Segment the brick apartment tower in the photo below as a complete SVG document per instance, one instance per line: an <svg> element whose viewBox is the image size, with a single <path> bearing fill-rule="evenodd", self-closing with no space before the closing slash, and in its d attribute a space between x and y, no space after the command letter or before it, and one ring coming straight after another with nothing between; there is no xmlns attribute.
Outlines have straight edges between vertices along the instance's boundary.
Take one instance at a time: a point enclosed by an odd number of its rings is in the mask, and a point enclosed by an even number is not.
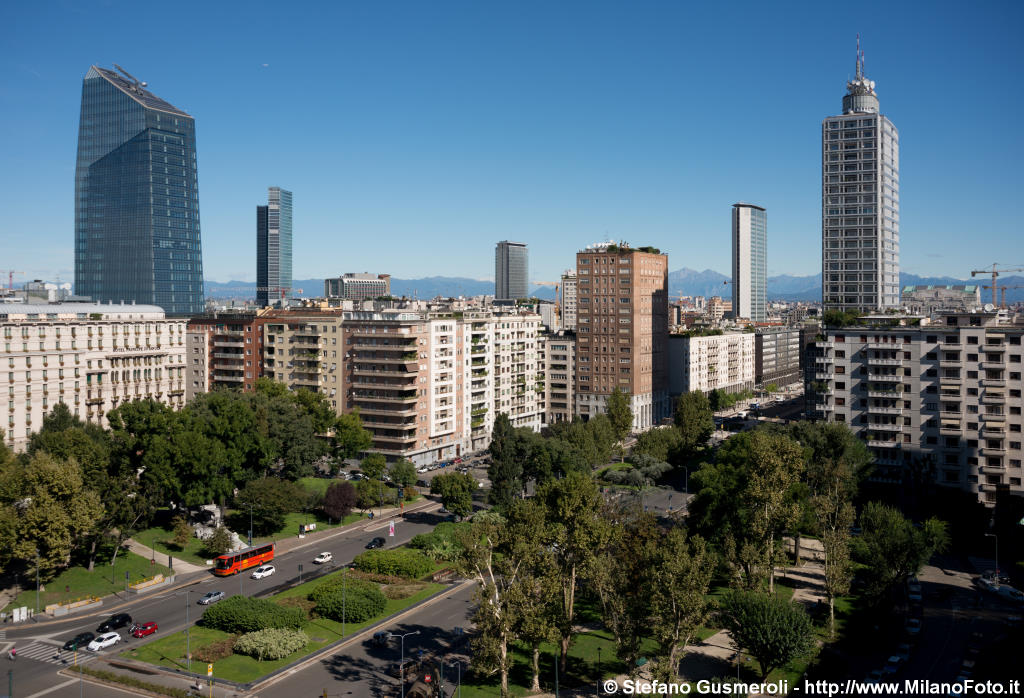
<svg viewBox="0 0 1024 698"><path fill-rule="evenodd" d="M605 412L607 398L616 387L631 395L635 431L648 429L670 414L667 361L668 323L668 257L653 248L631 248L625 245L599 244L577 252L577 369L575 381L576 413L586 417Z"/></svg>

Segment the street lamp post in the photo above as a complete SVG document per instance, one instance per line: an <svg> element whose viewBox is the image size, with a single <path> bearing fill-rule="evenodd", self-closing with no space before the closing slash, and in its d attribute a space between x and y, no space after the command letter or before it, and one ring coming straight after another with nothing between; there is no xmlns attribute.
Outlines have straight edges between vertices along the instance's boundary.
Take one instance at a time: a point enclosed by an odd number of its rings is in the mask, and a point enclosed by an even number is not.
<svg viewBox="0 0 1024 698"><path fill-rule="evenodd" d="M986 533L984 537L992 537L995 541L995 545L996 581L997 585L999 582L1000 570L999 566L998 543L998 538L997 534L991 533Z"/></svg>
<svg viewBox="0 0 1024 698"><path fill-rule="evenodd" d="M187 670L191 673L190 633L190 624L189 615L190 607L189 598L190 590L186 588L186 627L185 631L186 639L186 652Z"/></svg>
<svg viewBox="0 0 1024 698"><path fill-rule="evenodd" d="M684 484L684 493L688 495L688 466L683 466L684 468L684 477L685 475Z"/></svg>
<svg viewBox="0 0 1024 698"><path fill-rule="evenodd" d="M449 663L449 667L458 667L458 675L456 691L453 694L453 698L461 698L461 662Z"/></svg>
<svg viewBox="0 0 1024 698"><path fill-rule="evenodd" d="M248 546L251 547L253 543L252 544L253 530L253 504L249 502L250 516L250 525L248 531Z"/></svg>
<svg viewBox="0 0 1024 698"><path fill-rule="evenodd" d="M38 612L39 610L40 585L39 564L39 557L38 550L36 550L36 569L37 585L36 602L35 611Z"/></svg>
<svg viewBox="0 0 1024 698"><path fill-rule="evenodd" d="M402 634L389 633L387 638L400 637L401 654L400 665L400 677L401 698L404 698L404 640L407 635L419 635L421 631L417 630Z"/></svg>

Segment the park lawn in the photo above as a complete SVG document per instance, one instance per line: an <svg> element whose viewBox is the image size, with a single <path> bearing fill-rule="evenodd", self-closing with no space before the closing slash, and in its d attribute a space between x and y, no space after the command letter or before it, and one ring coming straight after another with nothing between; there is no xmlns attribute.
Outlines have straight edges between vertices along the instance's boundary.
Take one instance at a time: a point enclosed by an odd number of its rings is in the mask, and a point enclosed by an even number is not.
<svg viewBox="0 0 1024 698"><path fill-rule="evenodd" d="M96 562L93 572L89 572L84 566L70 567L42 586L46 589L39 594L39 611L43 610L48 604L72 601L85 597L101 597L125 590L125 572L129 573L130 583L135 583L158 574L168 575L171 570L160 564L151 564L149 559L124 550L118 553L114 567L111 567L109 560ZM36 604L36 591L33 584L31 589L21 592L5 610L23 606L34 608Z"/></svg>
<svg viewBox="0 0 1024 698"><path fill-rule="evenodd" d="M214 676L240 683L248 683L304 657L342 638L342 623L323 618L309 620L302 628L312 640L304 648L282 659L262 662L244 655L232 655L214 663ZM125 650L120 656L170 668L185 668L185 637L183 633L176 633L139 647ZM404 599L388 599L382 614L365 622L345 624L344 637L350 636L378 622L382 619L407 608L446 588L439 584L426 584L420 591ZM193 626L191 633L191 647L194 656L197 649L212 642L229 637L228 633L222 631ZM272 596L269 600L275 600L298 596L303 597L328 577L324 577L301 585ZM198 662L193 658L193 669Z"/></svg>

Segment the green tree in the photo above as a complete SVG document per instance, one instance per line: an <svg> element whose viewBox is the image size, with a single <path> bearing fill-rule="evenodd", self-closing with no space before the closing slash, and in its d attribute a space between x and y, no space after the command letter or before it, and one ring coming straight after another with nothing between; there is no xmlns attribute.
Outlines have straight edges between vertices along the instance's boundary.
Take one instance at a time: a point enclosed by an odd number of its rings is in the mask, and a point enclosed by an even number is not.
<svg viewBox="0 0 1024 698"><path fill-rule="evenodd" d="M615 441L621 446L632 430L633 422L633 415L630 404L630 395L617 387L608 395L606 406L606 412L612 427Z"/></svg>
<svg viewBox="0 0 1024 698"><path fill-rule="evenodd" d="M612 632L615 641L617 657L632 671L636 666L642 640L649 629L651 621L651 590L645 582L651 570L657 541L660 536L654 515L642 512L637 506L620 508L610 506L601 510L608 532L603 546L596 551L594 563L591 567L588 586L596 592L601 604L601 612L605 627Z"/></svg>
<svg viewBox="0 0 1024 698"><path fill-rule="evenodd" d="M431 493L439 495L444 507L453 513L461 517L465 517L472 513L473 508L472 495L477 483L471 476L459 473L446 473L434 477L430 486Z"/></svg>
<svg viewBox="0 0 1024 698"><path fill-rule="evenodd" d="M410 487L415 484L417 475L415 465L406 459L399 459L390 466L389 473L393 482L398 485L405 487Z"/></svg>
<svg viewBox="0 0 1024 698"><path fill-rule="evenodd" d="M301 510L306 502L306 492L294 482L273 477L266 477L247 483L236 495L236 505L240 512L248 513L251 506L253 531L254 535L267 535L275 533L284 527L286 514Z"/></svg>
<svg viewBox="0 0 1024 698"><path fill-rule="evenodd" d="M376 480L380 480L385 471L387 465L385 457L381 454L377 453L372 453L365 456L361 462L362 472L371 479Z"/></svg>
<svg viewBox="0 0 1024 698"><path fill-rule="evenodd" d="M492 461L488 468L488 476L492 485L488 496L491 504L500 509L507 509L515 498L521 494L523 487L523 466L516 453L518 438L507 415L503 413L496 415L490 448Z"/></svg>
<svg viewBox="0 0 1024 698"><path fill-rule="evenodd" d="M361 418L357 409L352 412L338 416L334 427L335 431L333 442L336 459L341 460L357 457L372 447L372 434L363 427Z"/></svg>
<svg viewBox="0 0 1024 698"><path fill-rule="evenodd" d="M205 542L205 549L214 556L218 556L226 553L230 551L232 544L232 538L230 532L224 526L218 526L211 535Z"/></svg>
<svg viewBox="0 0 1024 698"><path fill-rule="evenodd" d="M103 506L96 492L86 487L83 481L80 468L76 462L58 460L42 451L33 456L22 466L14 466L20 471L15 475L20 483L19 500L16 504L17 513L16 524L17 537L11 550L12 558L34 562L38 553L41 579L49 579L69 564L72 553L94 534L97 523L103 517Z"/></svg>
<svg viewBox="0 0 1024 698"><path fill-rule="evenodd" d="M761 538L765 557L768 563L768 581L769 591L774 590L774 573L777 537L795 523L800 511L789 495L798 482L804 468L803 453L800 445L785 435L772 433L758 430L751 435L751 465L743 504L749 509L752 532L755 538Z"/></svg>
<svg viewBox="0 0 1024 698"><path fill-rule="evenodd" d="M862 534L853 539L852 544L854 559L864 566L862 570L866 584L865 592L872 602L881 603L894 588L910 576L918 574L933 554L947 550L949 539L946 524L936 518L928 519L918 528L898 510L877 502L868 502L859 516Z"/></svg>
<svg viewBox="0 0 1024 698"><path fill-rule="evenodd" d="M674 414L675 424L680 431L681 439L681 448L686 458L692 457L698 449L706 445L715 429L712 407L704 393L700 391L693 391L679 396Z"/></svg>
<svg viewBox="0 0 1024 698"><path fill-rule="evenodd" d="M766 679L772 671L807 653L813 647L813 625L809 617L802 607L773 595L768 595L758 592L731 590L721 600L721 618L737 645L748 650L760 663L762 681Z"/></svg>
<svg viewBox="0 0 1024 698"><path fill-rule="evenodd" d="M193 529L189 525L187 519L184 515L180 514L173 518L171 523L172 527L173 543L179 550L185 548L193 535Z"/></svg>
<svg viewBox="0 0 1024 698"><path fill-rule="evenodd" d="M543 504L546 518L547 537L553 552L553 563L560 591L554 624L559 631L562 672L566 670L568 652L575 632L576 610L576 597L580 582L593 568L598 550L603 546L609 534L609 528L599 513L601 498L596 482L587 474L573 473L560 480L552 480L538 488L535 500Z"/></svg>
<svg viewBox="0 0 1024 698"><path fill-rule="evenodd" d="M320 434L325 434L336 428L338 417L334 409L330 404L326 395L306 388L301 388L290 393L291 400L300 408L302 412L309 416L315 433Z"/></svg>
<svg viewBox="0 0 1024 698"><path fill-rule="evenodd" d="M717 560L702 538L698 536L688 539L684 528L675 527L657 540L645 590L650 596L650 630L659 644L663 658L667 660L671 675L666 680L677 679L682 652L709 618L707 595Z"/></svg>
<svg viewBox="0 0 1024 698"><path fill-rule="evenodd" d="M675 426L650 429L638 435L636 444L632 450L632 456L647 455L657 460L676 465L682 464L685 459L680 457L683 449L682 430Z"/></svg>

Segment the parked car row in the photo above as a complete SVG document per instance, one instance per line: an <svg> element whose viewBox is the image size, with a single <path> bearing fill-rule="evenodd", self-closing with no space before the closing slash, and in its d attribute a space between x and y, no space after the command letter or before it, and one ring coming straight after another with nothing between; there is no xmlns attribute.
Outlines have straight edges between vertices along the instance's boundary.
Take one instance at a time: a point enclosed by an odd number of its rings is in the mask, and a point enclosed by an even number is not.
<svg viewBox="0 0 1024 698"><path fill-rule="evenodd" d="M100 624L95 634L91 632L82 632L65 642L62 649L66 651L76 651L82 649L87 649L94 652L115 645L122 639L119 633L113 631L118 628L128 627L128 633L133 637L140 638L149 636L157 632L158 624L154 622L146 622L141 624L133 623L131 615L125 613L118 613L111 616Z"/></svg>

